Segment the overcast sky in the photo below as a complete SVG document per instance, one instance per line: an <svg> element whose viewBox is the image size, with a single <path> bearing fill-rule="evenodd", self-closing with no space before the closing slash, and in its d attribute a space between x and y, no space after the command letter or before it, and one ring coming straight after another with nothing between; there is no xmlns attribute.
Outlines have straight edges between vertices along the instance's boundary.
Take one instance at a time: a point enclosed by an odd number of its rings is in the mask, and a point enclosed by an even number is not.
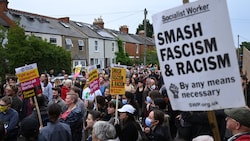
<svg viewBox="0 0 250 141"><path fill-rule="evenodd" d="M121 25L127 25L129 28L129 33L135 33L138 25L142 23L144 16L144 9L146 8L148 12L147 18L152 24L152 15L162 11L182 5L182 0L128 0L124 1L120 0L104 0L106 1L98 0L35 0L9 0L9 4L8 7L14 9L34 13L47 16L56 17L68 17L72 20L88 23L92 24L95 18L102 17L105 24L105 28L108 28L118 30ZM227 0L232 29L233 33L234 41L236 48L238 45L238 34L239 36L239 42L245 41L250 42L250 4L250 0ZM190 2L197 1L195 0L190 0Z"/></svg>

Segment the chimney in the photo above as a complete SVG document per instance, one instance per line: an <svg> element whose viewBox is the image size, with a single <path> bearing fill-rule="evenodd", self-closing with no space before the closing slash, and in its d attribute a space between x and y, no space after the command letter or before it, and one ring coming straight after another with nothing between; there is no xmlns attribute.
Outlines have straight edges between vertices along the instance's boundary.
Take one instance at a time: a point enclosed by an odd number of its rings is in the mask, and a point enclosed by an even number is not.
<svg viewBox="0 0 250 141"><path fill-rule="evenodd" d="M9 4L8 0L0 0L0 12L4 12L8 11L8 2Z"/></svg>
<svg viewBox="0 0 250 141"><path fill-rule="evenodd" d="M128 26L126 25L124 25L119 28L120 32L122 32L128 34L129 32Z"/></svg>
<svg viewBox="0 0 250 141"><path fill-rule="evenodd" d="M143 36L144 38L145 31L144 30L140 30L138 33L138 35Z"/></svg>
<svg viewBox="0 0 250 141"><path fill-rule="evenodd" d="M104 23L102 18L100 17L96 19L94 19L93 25L97 26L103 29L104 29Z"/></svg>
<svg viewBox="0 0 250 141"><path fill-rule="evenodd" d="M70 21L69 17L61 17L63 18L59 18L57 19L65 23L69 23L69 19Z"/></svg>

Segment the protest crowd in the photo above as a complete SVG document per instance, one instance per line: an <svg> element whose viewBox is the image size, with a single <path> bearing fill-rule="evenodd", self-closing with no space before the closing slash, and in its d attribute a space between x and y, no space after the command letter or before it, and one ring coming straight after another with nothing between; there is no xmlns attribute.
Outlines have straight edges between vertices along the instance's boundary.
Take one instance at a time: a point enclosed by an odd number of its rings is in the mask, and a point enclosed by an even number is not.
<svg viewBox="0 0 250 141"><path fill-rule="evenodd" d="M41 73L40 77L42 93L30 98L24 98L16 75L6 77L6 82L1 83L0 116L0 141L99 141L213 141L214 139L212 128L209 123L206 111L174 111L171 106L160 70L155 64L149 66L133 66L127 70L125 88L125 93L122 95L118 95L118 103L116 95L110 95L110 68L99 70L99 82L100 88L92 94L89 86L88 73L81 72L82 78L75 78L69 79L70 73L64 72L59 74L59 76L64 76L64 80L56 79L58 75L52 73ZM221 141L250 141L250 111L247 106L239 108L216 110L215 112ZM248 84L243 75L242 82L244 90L248 95ZM39 112L35 105L36 100L39 108ZM42 116L40 123L38 115ZM118 116L115 115L116 111L118 111ZM250 102L246 102L248 106Z"/></svg>

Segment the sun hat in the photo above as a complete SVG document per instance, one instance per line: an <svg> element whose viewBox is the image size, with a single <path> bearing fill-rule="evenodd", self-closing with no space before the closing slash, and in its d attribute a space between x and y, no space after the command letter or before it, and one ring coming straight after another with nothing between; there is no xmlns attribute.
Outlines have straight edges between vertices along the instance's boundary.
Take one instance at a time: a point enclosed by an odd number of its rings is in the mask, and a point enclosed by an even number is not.
<svg viewBox="0 0 250 141"><path fill-rule="evenodd" d="M123 107L119 109L118 108L118 112L126 112L132 114L134 114L135 110L135 109L132 105L128 104L124 105L123 106Z"/></svg>

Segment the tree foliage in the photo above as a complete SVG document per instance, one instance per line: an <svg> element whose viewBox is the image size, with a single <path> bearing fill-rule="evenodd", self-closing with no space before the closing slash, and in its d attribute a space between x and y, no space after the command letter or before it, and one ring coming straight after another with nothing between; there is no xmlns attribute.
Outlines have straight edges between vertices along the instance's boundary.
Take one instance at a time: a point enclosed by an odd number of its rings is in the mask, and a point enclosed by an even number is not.
<svg viewBox="0 0 250 141"><path fill-rule="evenodd" d="M149 20L146 20L146 36L148 37L152 37L153 33L153 27L151 23L150 24ZM136 30L136 34L140 33L139 32L139 31L144 30L144 21L143 19L142 24L139 24L137 29Z"/></svg>
<svg viewBox="0 0 250 141"><path fill-rule="evenodd" d="M48 71L49 70L53 68L55 72L59 72L63 69L64 69L69 72L70 72L71 68L71 57L69 52L62 48L51 44L33 35L29 36L25 35L25 33L24 29L18 26L13 27L9 28L7 36L8 38L8 44L6 44L6 48L2 48L3 52L7 53L6 54L5 58L8 60L6 65L8 66L8 73L14 74L15 72L15 68L28 64L37 63L39 71L40 72Z"/></svg>
<svg viewBox="0 0 250 141"><path fill-rule="evenodd" d="M152 50L147 50L146 53L146 63L149 64L159 64L157 53L156 49L155 48ZM140 64L144 63L144 56L139 57L142 59L140 59L135 63Z"/></svg>
<svg viewBox="0 0 250 141"><path fill-rule="evenodd" d="M243 54L243 47L246 47L249 51L250 49L250 42L242 42L240 46L241 47L236 50L241 52L238 53Z"/></svg>
<svg viewBox="0 0 250 141"><path fill-rule="evenodd" d="M3 43L4 38L6 38L6 29L2 26L0 26L0 67L1 65L0 70L0 77L3 78L4 78L4 74L8 73L7 72L7 68L6 63L7 60L6 59L6 53L4 47L2 43Z"/></svg>
<svg viewBox="0 0 250 141"><path fill-rule="evenodd" d="M133 65L133 62L131 58L130 59L128 54L124 52L123 45L123 41L119 39L117 39L118 48L118 52L115 53L116 57L116 63L120 62L121 65Z"/></svg>

